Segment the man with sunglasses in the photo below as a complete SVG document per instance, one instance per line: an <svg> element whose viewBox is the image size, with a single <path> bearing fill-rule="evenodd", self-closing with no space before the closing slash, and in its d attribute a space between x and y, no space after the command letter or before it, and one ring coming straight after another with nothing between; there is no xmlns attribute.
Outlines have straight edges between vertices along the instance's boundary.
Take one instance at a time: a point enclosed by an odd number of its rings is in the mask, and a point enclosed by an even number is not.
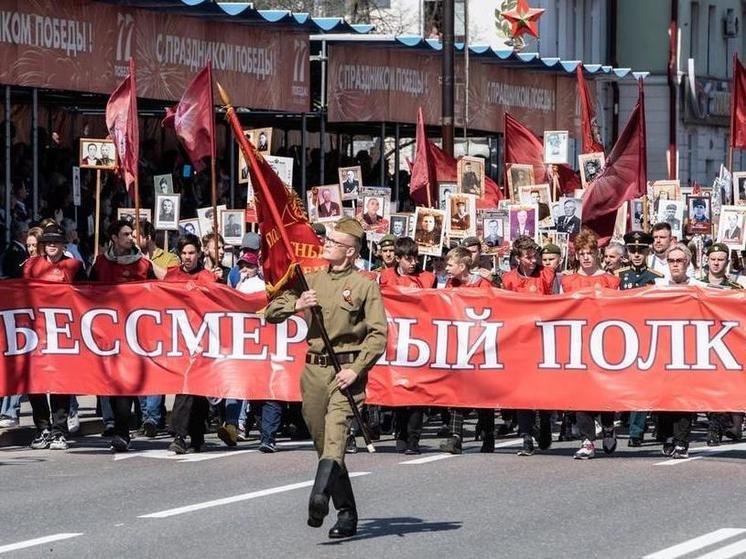
<svg viewBox="0 0 746 559"><path fill-rule="evenodd" d="M620 280L620 289L624 290L640 288L646 286L655 285L656 281L665 277L662 273L648 268L647 262L653 240L653 236L646 232L640 231L634 231L624 235L624 239L630 266L621 268L615 271ZM640 447L643 441L647 415L647 411L635 411L630 413L628 447Z"/></svg>

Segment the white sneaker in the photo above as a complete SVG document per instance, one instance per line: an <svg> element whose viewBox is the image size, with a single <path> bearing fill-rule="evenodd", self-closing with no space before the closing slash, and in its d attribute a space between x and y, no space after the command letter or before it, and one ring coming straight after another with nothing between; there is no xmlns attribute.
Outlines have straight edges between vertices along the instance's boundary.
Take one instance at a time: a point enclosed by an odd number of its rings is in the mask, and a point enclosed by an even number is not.
<svg viewBox="0 0 746 559"><path fill-rule="evenodd" d="M594 443L587 439L585 439L582 444L579 450L574 454L574 458L583 460L590 459L595 457L595 447Z"/></svg>
<svg viewBox="0 0 746 559"><path fill-rule="evenodd" d="M65 436L61 434L57 434L51 442L50 441L49 448L51 450L66 450L70 447L66 440Z"/></svg>
<svg viewBox="0 0 746 559"><path fill-rule="evenodd" d="M17 418L3 417L0 421L0 429L14 428L19 426L19 419Z"/></svg>
<svg viewBox="0 0 746 559"><path fill-rule="evenodd" d="M68 417L67 421L68 431L71 433L77 433L80 429L80 421L79 417L78 412L73 412L71 411Z"/></svg>

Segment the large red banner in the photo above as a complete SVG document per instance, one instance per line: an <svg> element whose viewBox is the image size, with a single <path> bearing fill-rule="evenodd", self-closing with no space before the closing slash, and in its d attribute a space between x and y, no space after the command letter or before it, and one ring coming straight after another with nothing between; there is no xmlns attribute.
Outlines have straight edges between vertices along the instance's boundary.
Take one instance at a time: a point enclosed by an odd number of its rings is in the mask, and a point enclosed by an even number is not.
<svg viewBox="0 0 746 559"><path fill-rule="evenodd" d="M688 410L729 411L746 410L744 306L742 293L685 287L626 292L584 290L570 295L543 297L501 291L467 290L459 291L396 289L384 290L389 326L388 349L368 378L368 402L386 405L434 405L581 410ZM0 394L45 392L107 394L187 393L226 397L299 400L299 377L304 364L306 324L299 315L280 325L267 325L258 311L266 304L265 296L244 296L225 287L147 282L113 286L97 284L74 286L12 280L0 283L0 352Z"/></svg>
<svg viewBox="0 0 746 559"><path fill-rule="evenodd" d="M110 94L128 72L128 59L134 57L137 67L138 97L177 101L195 74L211 59L215 77L231 94L235 105L263 109L298 111L309 111L309 41L307 33L286 28L210 22L202 18L177 15L163 11L139 10L92 0L0 0L0 82L5 84Z"/></svg>

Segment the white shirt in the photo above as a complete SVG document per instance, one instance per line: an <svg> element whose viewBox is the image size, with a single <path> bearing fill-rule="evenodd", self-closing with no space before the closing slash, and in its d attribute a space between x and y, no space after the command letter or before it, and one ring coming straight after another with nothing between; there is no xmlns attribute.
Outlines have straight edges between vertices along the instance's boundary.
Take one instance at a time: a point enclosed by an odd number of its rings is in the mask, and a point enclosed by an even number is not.
<svg viewBox="0 0 746 559"><path fill-rule="evenodd" d="M665 255L662 257L657 257L659 256L652 251L648 258L647 264L650 269L663 274L664 277L656 278L655 285L669 285L670 281L670 273ZM694 266L690 263L686 273L689 278L693 278L695 273Z"/></svg>
<svg viewBox="0 0 746 559"><path fill-rule="evenodd" d="M261 278L255 275L256 276L240 279L236 287L237 290L242 293L247 294L262 292L266 289L264 280Z"/></svg>

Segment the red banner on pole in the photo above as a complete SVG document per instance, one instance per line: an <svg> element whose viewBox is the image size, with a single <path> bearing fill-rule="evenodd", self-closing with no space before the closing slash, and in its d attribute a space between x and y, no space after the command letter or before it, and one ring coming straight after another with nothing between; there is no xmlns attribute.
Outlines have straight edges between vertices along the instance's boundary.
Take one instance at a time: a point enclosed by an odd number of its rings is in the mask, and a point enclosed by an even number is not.
<svg viewBox="0 0 746 559"><path fill-rule="evenodd" d="M628 292L584 290L571 295L544 297L494 290L486 298L484 290L447 291L394 288L383 290L389 323L388 349L369 376L368 402L385 405L425 405L576 410L656 410L733 411L746 409L746 316L740 292L683 287ZM182 393L254 399L299 400L299 377L304 366L306 323L299 315L280 325L267 325L258 312L266 303L264 295L245 296L224 286L147 282L116 285L66 285L12 280L0 283L0 395L19 393L141 394Z"/></svg>

